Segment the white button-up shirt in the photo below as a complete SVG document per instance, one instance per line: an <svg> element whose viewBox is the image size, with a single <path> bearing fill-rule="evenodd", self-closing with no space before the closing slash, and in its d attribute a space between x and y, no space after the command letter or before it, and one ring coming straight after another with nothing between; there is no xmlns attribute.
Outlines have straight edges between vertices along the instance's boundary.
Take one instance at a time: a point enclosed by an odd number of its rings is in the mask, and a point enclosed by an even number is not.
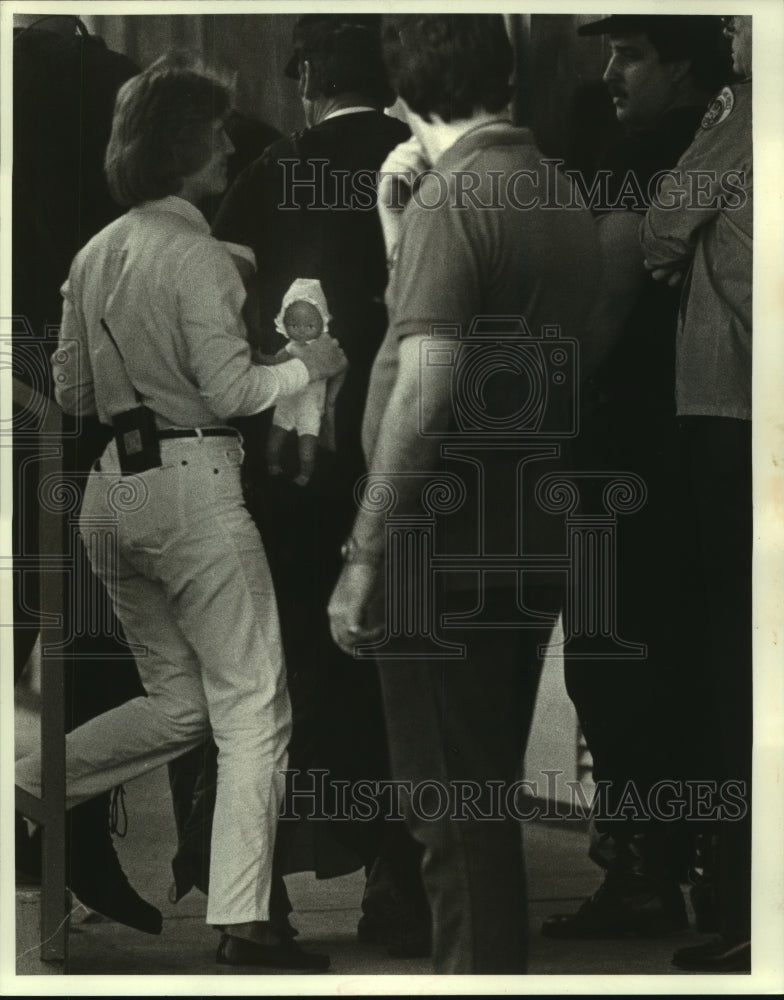
<svg viewBox="0 0 784 1000"><path fill-rule="evenodd" d="M145 405L155 412L159 428L217 425L232 417L256 414L306 386L308 371L300 359L272 367L253 365L241 312L246 292L227 247L211 236L207 222L195 205L174 196L136 206L96 235L76 256L63 289L64 307L58 349L53 356L56 401L69 413L95 414L108 425L113 415L137 404L123 372L123 364L100 321L105 320L118 346L130 381Z"/></svg>

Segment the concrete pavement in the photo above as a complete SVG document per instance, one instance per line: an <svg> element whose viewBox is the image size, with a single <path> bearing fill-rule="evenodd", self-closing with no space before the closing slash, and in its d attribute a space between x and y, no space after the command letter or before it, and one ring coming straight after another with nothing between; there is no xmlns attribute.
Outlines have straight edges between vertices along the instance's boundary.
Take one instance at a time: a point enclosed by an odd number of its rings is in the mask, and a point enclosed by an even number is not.
<svg viewBox="0 0 784 1000"><path fill-rule="evenodd" d="M131 783L125 790L129 827L126 838L114 838L124 868L135 888L147 899L162 910L165 928L159 937L142 934L77 907L72 914L68 956L63 970L48 969L35 957L35 941L19 941L20 951L34 948L18 966L20 974L63 972L71 976L123 976L122 992L134 992L127 977L252 975L259 979L259 971L227 969L214 963L218 934L205 925L206 898L195 889L176 906L168 901L175 833L165 769ZM554 823L530 823L525 832L528 863L531 924L531 975L675 975L670 960L674 948L702 940L692 929L662 940L563 942L546 939L538 932L542 919L551 912L568 912L597 887L600 875L586 857L586 836L582 831ZM292 921L300 931L299 942L308 949L327 952L331 958L330 976L431 976L429 959L407 960L389 958L385 946L362 944L355 938L364 876L360 872L337 878L318 882L310 872L286 877L293 908Z"/></svg>

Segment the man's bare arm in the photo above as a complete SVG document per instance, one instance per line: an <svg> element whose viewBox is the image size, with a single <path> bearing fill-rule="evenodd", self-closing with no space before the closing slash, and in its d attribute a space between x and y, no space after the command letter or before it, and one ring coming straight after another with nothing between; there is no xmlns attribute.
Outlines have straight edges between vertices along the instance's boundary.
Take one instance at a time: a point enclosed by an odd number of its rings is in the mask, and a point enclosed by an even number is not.
<svg viewBox="0 0 784 1000"><path fill-rule="evenodd" d="M380 481L389 476L397 492L399 505L403 510L416 501L422 486L421 478L396 474L436 471L442 438L436 433L448 427L450 376L443 366L428 367L420 374L421 345L427 341L427 336L409 335L400 342L398 375L381 419L374 452L370 465L370 473ZM373 599L379 594L379 578L384 566L386 513L359 509L352 533L355 555L344 567L331 598L328 609L333 639L350 656L357 642L375 640L383 629L383 611ZM422 427L433 432L433 436L422 436Z"/></svg>
<svg viewBox="0 0 784 1000"><path fill-rule="evenodd" d="M401 472L434 472L438 469L441 439L438 435L447 430L450 418L451 371L443 366L422 366L421 361L421 346L430 340L426 335L409 335L400 340L398 376L380 423L375 449L369 464L369 473L379 478ZM383 551L385 515L359 510L352 534L360 547L374 553ZM396 477L395 484L402 508L418 492L421 485L411 485L412 497L407 496L405 477Z"/></svg>

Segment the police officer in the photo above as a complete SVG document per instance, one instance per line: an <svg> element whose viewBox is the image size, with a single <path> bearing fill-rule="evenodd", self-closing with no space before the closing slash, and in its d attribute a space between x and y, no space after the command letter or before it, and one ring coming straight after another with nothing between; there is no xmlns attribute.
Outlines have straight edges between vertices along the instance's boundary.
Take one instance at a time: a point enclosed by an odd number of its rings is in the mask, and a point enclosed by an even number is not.
<svg viewBox="0 0 784 1000"><path fill-rule="evenodd" d="M685 274L677 341L676 372L676 401L689 464L688 504L697 522L702 572L709 599L711 634L708 648L710 688L707 695L719 721L719 778L736 785L744 795L746 809L739 815L728 816L719 828L720 936L703 944L677 951L672 962L681 969L708 972L750 970L752 677L751 636L751 571L752 537L751 388L753 211L751 16L725 18L725 30L732 41L733 67L740 80L720 92L704 116L694 141L679 162L677 172L663 184L662 204L680 204L680 209L649 208L641 233L647 265L658 280L675 283ZM695 175L702 178L702 195L696 205L688 196Z"/></svg>
<svg viewBox="0 0 784 1000"><path fill-rule="evenodd" d="M606 354L587 388L575 456L583 471L624 469L635 472L646 484L646 504L624 523L615 551L619 585L616 626L621 639L646 644L645 659L565 660L565 682L593 758L594 780L607 784L605 815L597 816L590 856L607 871L600 889L573 913L550 915L541 928L547 936L565 938L656 936L681 930L689 924L680 887L692 851L688 825L657 821L656 815L615 818L626 789L632 787L644 803L660 780L679 781L706 773L701 749L710 742L685 711L702 687L697 669L703 633L700 591L692 577L694 532L682 509L682 473L674 397L674 358L679 292L653 281L645 270L637 232L649 199L657 195L657 176L675 165L699 126L710 96L730 74L718 17L615 15L580 27L580 35L608 34L610 56L603 78L623 135L596 157L598 170L609 172L607 204L595 209L603 252L603 276L592 321Z"/></svg>

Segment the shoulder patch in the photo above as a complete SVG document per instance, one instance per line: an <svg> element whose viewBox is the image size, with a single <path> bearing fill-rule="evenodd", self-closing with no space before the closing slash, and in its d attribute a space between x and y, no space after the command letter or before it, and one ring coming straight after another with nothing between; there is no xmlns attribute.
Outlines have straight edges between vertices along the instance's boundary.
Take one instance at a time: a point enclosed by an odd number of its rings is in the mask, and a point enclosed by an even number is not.
<svg viewBox="0 0 784 1000"><path fill-rule="evenodd" d="M715 97L704 116L701 122L701 129L710 129L718 125L727 119L731 113L733 109L735 101L734 93L730 87L725 86Z"/></svg>

